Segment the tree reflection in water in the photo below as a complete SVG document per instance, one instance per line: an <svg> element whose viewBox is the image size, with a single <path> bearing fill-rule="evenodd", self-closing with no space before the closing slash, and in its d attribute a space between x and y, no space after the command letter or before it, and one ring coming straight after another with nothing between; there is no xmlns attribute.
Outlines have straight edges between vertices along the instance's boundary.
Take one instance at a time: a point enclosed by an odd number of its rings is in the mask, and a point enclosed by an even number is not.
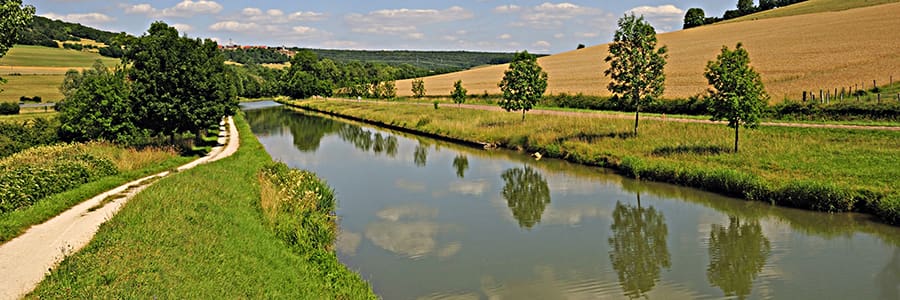
<svg viewBox="0 0 900 300"><path fill-rule="evenodd" d="M617 202L613 215L612 234L608 241L611 248L609 256L613 267L618 275L619 282L625 293L630 298L646 297L647 292L652 290L660 277L661 269L671 267L670 256L667 245L668 230L663 214L652 207L644 208L640 206L640 195L638 195L638 207Z"/></svg>
<svg viewBox="0 0 900 300"><path fill-rule="evenodd" d="M455 157L453 161L453 165L456 171L456 174L458 178L463 179L465 178L465 172L469 167L468 157L462 154L459 154L459 155Z"/></svg>
<svg viewBox="0 0 900 300"><path fill-rule="evenodd" d="M502 196L506 199L507 203L520 227L529 229L539 222L546 207L551 201L550 192L547 182L539 172L528 166L520 168L514 168L504 171L501 176L505 183L502 192Z"/></svg>
<svg viewBox="0 0 900 300"><path fill-rule="evenodd" d="M286 125L291 134L295 147L302 152L315 152L319 147L322 139L326 136L336 134L343 140L353 145L358 149L364 151L372 151L377 154L384 153L391 157L396 157L399 143L397 137L392 135L384 135L380 133L374 133L357 125L336 121L332 119L300 113L287 111L283 108L270 108L246 111L248 121L255 132L263 134L279 134Z"/></svg>
<svg viewBox="0 0 900 300"><path fill-rule="evenodd" d="M423 144L421 141L416 147L414 153L414 162L417 167L425 167L427 163L427 156L428 146Z"/></svg>
<svg viewBox="0 0 900 300"><path fill-rule="evenodd" d="M881 291L881 299L900 299L900 248L896 248L890 261L878 275L877 278Z"/></svg>
<svg viewBox="0 0 900 300"><path fill-rule="evenodd" d="M721 288L726 296L736 296L740 299L746 298L752 291L753 282L761 271L770 253L770 242L763 234L762 229L758 221L754 221L742 224L740 218L731 216L728 227L714 224L710 233L709 248L710 263L707 272L707 277L711 285Z"/></svg>

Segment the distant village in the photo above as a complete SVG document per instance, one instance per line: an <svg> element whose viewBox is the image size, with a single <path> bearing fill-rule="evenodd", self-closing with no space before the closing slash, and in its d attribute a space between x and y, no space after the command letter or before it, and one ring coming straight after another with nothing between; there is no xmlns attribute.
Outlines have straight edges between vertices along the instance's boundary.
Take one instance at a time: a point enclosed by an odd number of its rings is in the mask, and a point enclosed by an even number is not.
<svg viewBox="0 0 900 300"><path fill-rule="evenodd" d="M271 47L262 45L241 45L230 43L226 45L218 45L218 49L227 51L242 50L246 50L255 49L270 50L292 57L296 54L296 51L284 46L275 47Z"/></svg>

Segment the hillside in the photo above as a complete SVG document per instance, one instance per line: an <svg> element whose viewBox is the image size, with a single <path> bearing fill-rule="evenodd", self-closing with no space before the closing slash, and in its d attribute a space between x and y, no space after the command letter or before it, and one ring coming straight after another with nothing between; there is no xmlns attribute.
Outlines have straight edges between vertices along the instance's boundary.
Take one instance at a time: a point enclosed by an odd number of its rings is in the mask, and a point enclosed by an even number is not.
<svg viewBox="0 0 900 300"><path fill-rule="evenodd" d="M788 6L761 12L725 21L722 23L735 22L793 16L826 12L835 12L864 7L875 6L885 4L898 2L898 0L811 0Z"/></svg>
<svg viewBox="0 0 900 300"><path fill-rule="evenodd" d="M0 75L9 82L0 86L4 91L0 93L0 102L9 102L18 101L20 96L41 96L45 102L55 102L61 100L62 96L58 89L63 80L65 72L70 69L81 69L91 67L96 60L100 60L110 68L120 63L118 59L103 57L96 53L78 51L59 48L52 48L36 46L15 45L4 57L0 58Z"/></svg>
<svg viewBox="0 0 900 300"><path fill-rule="evenodd" d="M856 84L870 88L874 79L881 85L887 84L891 75L900 82L900 56L896 41L900 40L900 18L894 17L900 14L900 2L837 12L828 12L744 22L725 23L663 34L659 34L660 44L669 46L670 56L666 69L667 81L666 98L687 97L707 91L707 83L702 74L707 61L714 59L723 45L732 47L742 41L750 53L753 66L762 74L764 82L774 102L786 98L800 99L803 90L838 89ZM609 65L602 61L608 54L608 45L606 44L540 58L539 62L549 74L548 93L582 93L594 95L609 95L606 87L610 80L602 75ZM461 78L470 93L499 93L498 84L507 65L499 65L424 78L429 95L449 95L453 82ZM411 80L397 82L398 95L410 95Z"/></svg>

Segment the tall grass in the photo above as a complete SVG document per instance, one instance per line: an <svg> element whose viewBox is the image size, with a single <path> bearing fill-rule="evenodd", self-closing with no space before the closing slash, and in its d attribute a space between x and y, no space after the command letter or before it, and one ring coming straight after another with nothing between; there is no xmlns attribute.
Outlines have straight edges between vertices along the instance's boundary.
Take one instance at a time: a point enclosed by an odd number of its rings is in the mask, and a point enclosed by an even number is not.
<svg viewBox="0 0 900 300"><path fill-rule="evenodd" d="M448 108L437 111L422 106L394 103L361 103L337 101L307 101L294 103L299 106L387 125L404 127L428 134L534 152L540 152L548 156L585 164L612 168L627 176L694 187L738 197L781 205L831 212L857 211L873 213L892 223L897 221L894 196L900 185L900 169L885 167L900 164L900 132L835 129L768 127L742 132L742 150L739 154L726 151L688 151L723 148L733 142L728 128L722 125L669 122L648 120L642 124L641 135L636 138L623 133L629 132L629 120L588 118L575 116L530 115L524 123L514 114L465 109Z"/></svg>
<svg viewBox="0 0 900 300"><path fill-rule="evenodd" d="M161 298L228 299L260 298L299 299L353 299L374 297L367 284L349 271L332 255L314 255L302 253L281 239L270 229L262 212L258 170L271 163L271 159L253 135L243 118L235 117L240 133L240 149L231 157L164 178L135 197L111 220L102 226L92 242L81 251L69 257L40 284L28 298L73 298L138 299ZM351 287L333 285L334 278L353 278Z"/></svg>

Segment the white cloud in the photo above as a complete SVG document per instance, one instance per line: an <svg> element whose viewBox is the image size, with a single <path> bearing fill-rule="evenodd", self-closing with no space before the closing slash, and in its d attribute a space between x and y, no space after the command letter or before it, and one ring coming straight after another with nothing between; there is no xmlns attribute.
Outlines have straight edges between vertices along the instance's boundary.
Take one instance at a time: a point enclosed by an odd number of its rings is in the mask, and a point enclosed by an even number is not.
<svg viewBox="0 0 900 300"><path fill-rule="evenodd" d="M101 24L110 22L116 19L112 17L101 13L67 14L63 15L52 13L47 13L42 15L43 16L51 19L55 19L62 20L67 22L89 24Z"/></svg>
<svg viewBox="0 0 900 300"><path fill-rule="evenodd" d="M543 48L545 49L551 47L551 45L549 42L541 40L542 41L538 41L533 44L534 47Z"/></svg>
<svg viewBox="0 0 900 300"><path fill-rule="evenodd" d="M503 13L516 12L521 10L521 7L513 4L508 4L510 5L504 5L495 7L493 11L497 13Z"/></svg>
<svg viewBox="0 0 900 300"><path fill-rule="evenodd" d="M505 40L513 38L512 37L512 35L505 33L506 34L502 34L497 38L500 39Z"/></svg>
<svg viewBox="0 0 900 300"><path fill-rule="evenodd" d="M255 31L260 30L261 26L259 24L250 22L251 23L245 23L234 21L222 21L210 25L209 29L213 31L219 31L242 32Z"/></svg>
<svg viewBox="0 0 900 300"><path fill-rule="evenodd" d="M670 5L650 6L641 6L630 9L625 13L632 13L636 15L642 16L659 31L664 32L679 28L682 24L685 11L673 5L669 4Z"/></svg>
<svg viewBox="0 0 900 300"><path fill-rule="evenodd" d="M171 26L175 28L180 32L184 33L185 32L189 32L193 31L193 26L192 26L188 24L177 23L172 25Z"/></svg>
<svg viewBox="0 0 900 300"><path fill-rule="evenodd" d="M351 27L351 31L359 33L386 34L391 35L404 34L411 38L415 38L418 29L416 25L420 25L451 22L468 19L475 17L473 13L461 7L455 6L443 10L427 9L409 9L405 8L399 9L373 11L367 14L349 14L345 16L345 20Z"/></svg>
<svg viewBox="0 0 900 300"><path fill-rule="evenodd" d="M262 10L258 8L253 8L247 7L249 8L244 8L242 11L242 15L250 17L257 16L259 16L263 14Z"/></svg>
<svg viewBox="0 0 900 300"><path fill-rule="evenodd" d="M513 23L514 26L526 26L534 28L557 28L562 27L568 22L573 22L577 25L593 24L597 20L614 20L611 14L607 13L600 9L591 7L581 6L567 2L559 3L552 3L546 2L523 11L520 16L520 21Z"/></svg>
<svg viewBox="0 0 900 300"><path fill-rule="evenodd" d="M424 38L425 36L423 33L419 32L413 32L415 33L411 33L407 34L407 38L416 40L420 40Z"/></svg>
<svg viewBox="0 0 900 300"><path fill-rule="evenodd" d="M125 12L131 14L144 14L153 17L191 17L202 14L217 14L222 11L223 6L214 1L201 0L195 1L189 0L185 0L172 7L163 9L154 8L151 4L145 3L138 4L125 7ZM254 9L250 8L244 10L243 13L253 13Z"/></svg>
<svg viewBox="0 0 900 300"><path fill-rule="evenodd" d="M268 16L278 18L284 16L284 12L282 10L274 9L270 9L266 12Z"/></svg>
<svg viewBox="0 0 900 300"><path fill-rule="evenodd" d="M264 11L258 8L248 7L249 8L244 8L239 16L232 16L225 19L231 20L239 20L243 22L253 22L265 24L281 24L294 22L313 21L320 21L326 16L324 13L314 12L300 11L287 14L283 11L278 9L269 9L264 12Z"/></svg>

